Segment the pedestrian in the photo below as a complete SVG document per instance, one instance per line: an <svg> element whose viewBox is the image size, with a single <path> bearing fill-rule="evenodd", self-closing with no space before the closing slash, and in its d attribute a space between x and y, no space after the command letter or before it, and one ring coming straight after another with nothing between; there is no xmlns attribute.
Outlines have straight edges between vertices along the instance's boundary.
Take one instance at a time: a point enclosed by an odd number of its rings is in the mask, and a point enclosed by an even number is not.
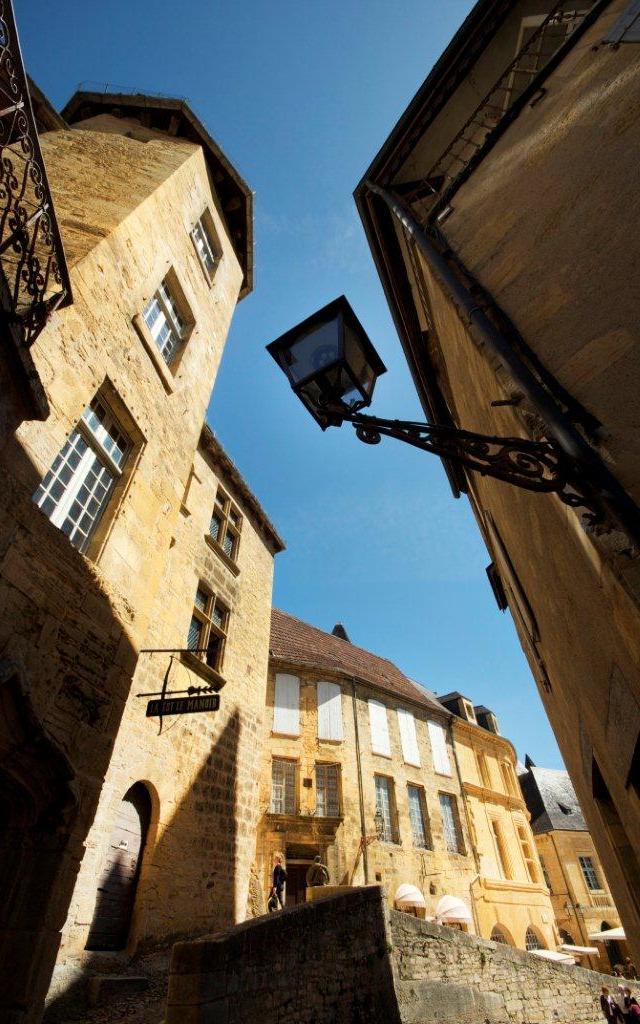
<svg viewBox="0 0 640 1024"><path fill-rule="evenodd" d="M636 980L638 979L638 974L635 965L630 957L626 957L624 962L625 964L625 968L624 973L626 978Z"/></svg>
<svg viewBox="0 0 640 1024"><path fill-rule="evenodd" d="M640 1020L640 1005L636 999L632 994L629 986L623 986L623 1013L625 1020L631 1024Z"/></svg>
<svg viewBox="0 0 640 1024"><path fill-rule="evenodd" d="M274 859L274 865L272 879L272 886L268 903L269 912L284 908L283 896L284 886L287 879L287 875L282 863L282 856L276 855Z"/></svg>
<svg viewBox="0 0 640 1024"><path fill-rule="evenodd" d="M601 1011L605 1020L611 1024L615 1024L615 1022L623 1020L621 1009L607 987L603 986L601 991L600 1000Z"/></svg>

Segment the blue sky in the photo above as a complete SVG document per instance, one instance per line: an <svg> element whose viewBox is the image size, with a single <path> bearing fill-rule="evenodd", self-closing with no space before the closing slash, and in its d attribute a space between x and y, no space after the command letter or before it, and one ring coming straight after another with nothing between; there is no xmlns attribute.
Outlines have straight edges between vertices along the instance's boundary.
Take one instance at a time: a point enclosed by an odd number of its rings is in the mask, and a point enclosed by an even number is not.
<svg viewBox="0 0 640 1024"><path fill-rule="evenodd" d="M209 413L210 423L286 540L288 549L276 559L275 604L325 630L342 620L354 642L394 660L408 674L441 694L456 688L496 711L504 734L538 763L560 768L560 756L509 616L498 611L484 574L488 558L465 500L454 501L438 459L389 439L373 449L358 442L348 426L323 434L301 407L263 346L337 295L345 292L389 369L379 382L372 412L386 417L419 418L420 409L352 200L353 188L472 4L467 0L321 0L228 2L145 0L58 0L54 10L43 0L14 0L27 69L56 105L61 106L77 87L116 86L185 97L254 190L256 205L256 288L236 312Z"/></svg>

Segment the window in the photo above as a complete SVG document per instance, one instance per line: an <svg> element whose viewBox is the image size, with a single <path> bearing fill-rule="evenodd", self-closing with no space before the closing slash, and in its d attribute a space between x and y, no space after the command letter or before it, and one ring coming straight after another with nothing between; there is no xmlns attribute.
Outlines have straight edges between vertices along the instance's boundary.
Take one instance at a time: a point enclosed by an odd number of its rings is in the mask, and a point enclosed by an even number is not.
<svg viewBox="0 0 640 1024"><path fill-rule="evenodd" d="M420 757L417 740L415 719L412 713L403 709L397 708L397 715L403 758L406 763L417 767L421 767Z"/></svg>
<svg viewBox="0 0 640 1024"><path fill-rule="evenodd" d="M448 776L452 775L446 740L445 728L440 724L432 721L428 721L428 728L432 750L434 769L436 773Z"/></svg>
<svg viewBox="0 0 640 1024"><path fill-rule="evenodd" d="M478 751L476 754L477 758L479 772L482 785L487 788L491 788L491 780L486 755L483 753Z"/></svg>
<svg viewBox="0 0 640 1024"><path fill-rule="evenodd" d="M298 678L289 674L277 673L275 683L275 691L273 725L273 732L293 736L298 736L300 732L300 715L299 711L300 695L300 683Z"/></svg>
<svg viewBox="0 0 640 1024"><path fill-rule="evenodd" d="M187 644L189 650L197 654L211 668L220 673L222 669L228 627L229 611L221 601L200 584L197 588L193 612L189 628Z"/></svg>
<svg viewBox="0 0 640 1024"><path fill-rule="evenodd" d="M222 489L218 488L209 527L209 535L211 539L233 563L237 560L242 522L242 517L239 511L228 496Z"/></svg>
<svg viewBox="0 0 640 1024"><path fill-rule="evenodd" d="M500 768L505 792L509 795L516 796L513 774L511 766L508 762L500 762Z"/></svg>
<svg viewBox="0 0 640 1024"><path fill-rule="evenodd" d="M368 699L372 752L390 757L391 751L387 717L387 710L384 704L374 699Z"/></svg>
<svg viewBox="0 0 640 1024"><path fill-rule="evenodd" d="M516 827L519 840L528 875L531 882L537 884L540 880L540 874L535 855L527 828L523 825L517 825Z"/></svg>
<svg viewBox="0 0 640 1024"><path fill-rule="evenodd" d="M187 325L179 310L175 295L175 289L170 288L170 280L167 276L149 301L143 312L143 319L155 344L167 365L171 365L174 361L182 342L186 340L187 334Z"/></svg>
<svg viewBox="0 0 640 1024"><path fill-rule="evenodd" d="M493 927L490 938L494 942L502 944L510 944L504 932L498 925Z"/></svg>
<svg viewBox="0 0 640 1024"><path fill-rule="evenodd" d="M398 834L396 824L396 812L393 788L393 782L389 777L375 775L376 811L382 818L382 831L381 840L385 842L398 843Z"/></svg>
<svg viewBox="0 0 640 1024"><path fill-rule="evenodd" d="M496 819L491 819L491 824L494 841L498 856L498 860L502 877L506 879L513 879L513 874L512 863L509 855L508 846L504 834L502 822Z"/></svg>
<svg viewBox="0 0 640 1024"><path fill-rule="evenodd" d="M424 790L420 787L413 785L408 785L407 789L408 793L408 801L413 843L415 847L426 848L431 848L430 837L428 831Z"/></svg>
<svg viewBox="0 0 640 1024"><path fill-rule="evenodd" d="M439 793L439 800L443 823L445 843L449 852L454 853L464 853L456 799L452 794L443 793Z"/></svg>
<svg viewBox="0 0 640 1024"><path fill-rule="evenodd" d="M553 890L547 868L544 860L541 855L539 858L543 876L546 885L551 893L553 893Z"/></svg>
<svg viewBox="0 0 640 1024"><path fill-rule="evenodd" d="M216 269L222 257L221 248L209 209L205 211L191 231L191 236L203 270L209 283L212 282Z"/></svg>
<svg viewBox="0 0 640 1024"><path fill-rule="evenodd" d="M289 760L274 758L272 762L272 778L271 813L278 814L295 814L297 809L296 790L297 762Z"/></svg>
<svg viewBox="0 0 640 1024"><path fill-rule="evenodd" d="M131 444L102 397L98 394L83 412L80 422L70 435L34 494L33 499L54 525L61 529L75 547L84 553L101 516L104 512L115 483L121 475Z"/></svg>
<svg viewBox="0 0 640 1024"><path fill-rule="evenodd" d="M588 890L601 890L602 887L599 880L592 857L588 856L579 856L578 859Z"/></svg>
<svg viewBox="0 0 640 1024"><path fill-rule="evenodd" d="M340 813L339 782L340 767L336 764L316 763L316 815L322 817L338 817Z"/></svg>
<svg viewBox="0 0 640 1024"><path fill-rule="evenodd" d="M527 927L525 938L525 943L527 951L531 951L546 948L532 927Z"/></svg>
<svg viewBox="0 0 640 1024"><path fill-rule="evenodd" d="M331 682L317 682L318 733L318 738L328 740L343 741L342 705L342 692L339 685Z"/></svg>
<svg viewBox="0 0 640 1024"><path fill-rule="evenodd" d="M465 712L465 716L467 720L473 723L476 723L476 717L475 712L472 705L467 701L463 699L462 704Z"/></svg>

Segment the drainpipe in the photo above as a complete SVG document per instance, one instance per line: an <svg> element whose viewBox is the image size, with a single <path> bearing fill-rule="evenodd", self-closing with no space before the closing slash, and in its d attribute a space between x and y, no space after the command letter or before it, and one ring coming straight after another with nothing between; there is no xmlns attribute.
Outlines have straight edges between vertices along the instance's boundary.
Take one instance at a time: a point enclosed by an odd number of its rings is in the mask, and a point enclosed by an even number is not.
<svg viewBox="0 0 640 1024"><path fill-rule="evenodd" d="M365 884L369 884L368 855L366 836L366 825L361 760L356 694L356 684L355 679L351 678L352 690L352 700L355 740L360 813L361 831L361 839Z"/></svg>
<svg viewBox="0 0 640 1024"><path fill-rule="evenodd" d="M502 365L516 385L535 407L549 430L566 455L579 465L590 486L600 497L611 516L636 546L640 547L640 510L621 485L535 377L514 349L505 335L497 329L471 293L454 272L407 206L387 191L369 180L364 187L381 199L414 241L454 307L461 321L478 344L485 347ZM449 251L462 268L463 263L449 246Z"/></svg>
<svg viewBox="0 0 640 1024"><path fill-rule="evenodd" d="M469 884L469 892L472 912L477 935L481 938L481 931L480 927L472 889L476 882L480 881L481 876L479 855L473 837L470 812L462 778L453 730L453 716L449 719L448 726L448 730L456 768L456 772L460 788L466 823L467 823L467 830L476 868L476 874Z"/></svg>

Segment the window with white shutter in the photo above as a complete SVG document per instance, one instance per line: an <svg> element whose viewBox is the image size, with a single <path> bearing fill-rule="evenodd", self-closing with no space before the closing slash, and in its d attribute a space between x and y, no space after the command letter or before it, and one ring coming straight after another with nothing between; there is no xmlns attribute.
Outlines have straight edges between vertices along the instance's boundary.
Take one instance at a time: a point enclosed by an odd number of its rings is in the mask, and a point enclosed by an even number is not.
<svg viewBox="0 0 640 1024"><path fill-rule="evenodd" d="M386 706L377 700L368 699L372 752L390 757L391 753L390 739L389 735Z"/></svg>
<svg viewBox="0 0 640 1024"><path fill-rule="evenodd" d="M448 776L452 775L451 767L446 742L446 736L444 727L440 724L429 720L428 725L429 734L432 750L434 769L436 773Z"/></svg>
<svg viewBox="0 0 640 1024"><path fill-rule="evenodd" d="M412 713L398 707L397 714L403 757L405 763L418 767L421 766L420 758L417 740L415 719Z"/></svg>
<svg viewBox="0 0 640 1024"><path fill-rule="evenodd" d="M341 687L334 682L317 682L318 732L318 738L328 740L343 741L342 705L342 694Z"/></svg>
<svg viewBox="0 0 640 1024"><path fill-rule="evenodd" d="M297 737L300 733L300 717L299 710L300 682L298 677L282 673L276 674L273 725L273 732Z"/></svg>

